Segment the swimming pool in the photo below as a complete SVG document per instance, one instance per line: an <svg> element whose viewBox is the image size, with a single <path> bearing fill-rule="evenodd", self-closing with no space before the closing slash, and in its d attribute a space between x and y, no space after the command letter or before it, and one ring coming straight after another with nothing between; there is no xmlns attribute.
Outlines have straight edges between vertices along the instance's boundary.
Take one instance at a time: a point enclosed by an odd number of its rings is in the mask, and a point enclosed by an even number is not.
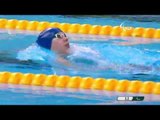
<svg viewBox="0 0 160 120"><path fill-rule="evenodd" d="M29 47L36 39L38 33L34 32L30 33L28 32L18 33L13 30L5 31L1 31L0 51L1 57L0 62L4 65L0 67L0 71L19 72L26 73L30 72L31 73L55 74L62 75L79 76L83 77L90 76L96 78L100 77L107 78L127 79L132 80L139 80L144 81L151 80L157 82L159 81L159 73L158 69L153 69L152 63L153 65L158 58L159 54L159 41L155 39L149 40L151 39L134 38L110 37L95 35L82 35L68 34L71 44L75 44L78 46L83 46L91 48L93 50L97 49L101 53L103 53L103 57L109 59L108 63L112 62L121 64L120 66L116 66L114 70L109 70L96 68L96 70L83 66L85 69L77 70L67 69L62 71L54 68L58 68L61 66L57 66L51 67L51 65L34 62L29 61L28 57L36 58L32 48L28 53L21 54L24 49ZM144 95L142 94L134 94L128 93L112 92L92 90L84 90L52 88L32 86L15 85L11 85L1 84L1 93L2 99L0 104L64 104L159 104L159 95L145 95L145 101L141 102L117 102L117 96L129 96ZM101 24L103 25L107 23L112 25L121 24L125 20L118 19L116 20L111 17L89 17L83 16L78 17L70 16L50 16L46 20L46 16L23 16L24 18L17 16L0 16L4 18L9 18L35 20L45 20L49 21L53 19L53 18L60 22L68 22L66 18L70 18L71 23L77 22L78 23L82 23L81 19L84 18L84 22L90 22L91 18L93 23L88 24ZM132 64L147 65L151 65L152 69L147 70L131 66L124 65L124 63L128 63L130 60ZM149 27L146 25L151 25L151 24L132 21L126 21L127 25ZM159 23L153 22L152 27L156 26L157 27ZM12 95L14 95L11 100L7 97ZM26 61L21 61L21 59L27 59ZM25 101L26 98L29 98L30 100ZM11 45L8 50L8 45ZM95 21L98 19L100 22ZM104 66L103 63L100 67Z"/></svg>

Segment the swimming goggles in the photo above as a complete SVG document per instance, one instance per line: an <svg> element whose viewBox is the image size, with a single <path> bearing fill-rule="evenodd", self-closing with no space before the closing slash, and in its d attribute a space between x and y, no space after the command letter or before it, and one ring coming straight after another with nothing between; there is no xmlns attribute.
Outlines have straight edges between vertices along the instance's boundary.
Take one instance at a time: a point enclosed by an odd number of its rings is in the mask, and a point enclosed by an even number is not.
<svg viewBox="0 0 160 120"><path fill-rule="evenodd" d="M67 37L65 33L61 32L58 33L54 35L56 36L54 37L58 38L62 38Z"/></svg>

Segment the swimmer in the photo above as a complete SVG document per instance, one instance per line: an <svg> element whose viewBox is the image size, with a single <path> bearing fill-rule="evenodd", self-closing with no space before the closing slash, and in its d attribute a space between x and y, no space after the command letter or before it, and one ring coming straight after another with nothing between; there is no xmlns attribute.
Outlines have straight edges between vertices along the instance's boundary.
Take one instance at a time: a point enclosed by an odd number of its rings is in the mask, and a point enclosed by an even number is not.
<svg viewBox="0 0 160 120"><path fill-rule="evenodd" d="M92 66L94 63L94 67L96 63L96 57L98 60L99 54L96 50L92 50L91 48L79 46L74 45L70 46L69 40L65 33L61 30L58 28L50 28L41 32L38 37L36 41L37 45L41 47L52 51L56 53L57 57L56 56L56 61L63 64L64 65L72 67L78 69L84 69L82 64L88 65ZM77 64L78 63L80 64ZM88 70L88 67L87 68Z"/></svg>
<svg viewBox="0 0 160 120"><path fill-rule="evenodd" d="M50 28L48 29L47 29L41 32L38 37L36 41L37 44L41 47L46 49L51 50L57 53L58 57L57 59L59 63L60 62L68 66L69 65L71 64L65 59L64 60L64 56L68 55L70 52L70 46L68 38L64 32L58 28Z"/></svg>
<svg viewBox="0 0 160 120"><path fill-rule="evenodd" d="M75 67L78 68L76 67L81 67L81 65L75 66L74 66L64 57L71 54L71 49L68 37L66 35L63 31L58 28L50 28L48 29L47 29L41 32L38 37L36 41L37 44L41 47L55 52L56 54L57 52L57 61L67 66L71 66L75 68ZM152 68L144 66L135 65L131 64L128 64L129 67L133 68L137 68L142 69L142 68L147 70L151 70ZM96 53L93 53L96 51L93 51L89 50L88 55L92 57L94 54L95 56L93 57L98 59L98 55L100 54ZM109 64L109 65L104 66L104 69L118 69L113 67L115 66L116 67L118 66L116 65L117 66L113 65ZM95 62L91 60L90 60L89 59L90 63ZM85 48L84 54L85 53L87 53ZM102 58L101 60L103 60ZM86 61L85 62L86 64ZM95 68L95 65L94 66Z"/></svg>

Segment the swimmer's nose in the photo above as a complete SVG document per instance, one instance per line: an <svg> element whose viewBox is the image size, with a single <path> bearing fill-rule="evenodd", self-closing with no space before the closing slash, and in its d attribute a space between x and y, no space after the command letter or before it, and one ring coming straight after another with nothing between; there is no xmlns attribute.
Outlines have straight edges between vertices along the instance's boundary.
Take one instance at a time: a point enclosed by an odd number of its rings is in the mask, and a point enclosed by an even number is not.
<svg viewBox="0 0 160 120"><path fill-rule="evenodd" d="M67 43L68 39L67 36L66 38L65 36L64 41L66 41Z"/></svg>

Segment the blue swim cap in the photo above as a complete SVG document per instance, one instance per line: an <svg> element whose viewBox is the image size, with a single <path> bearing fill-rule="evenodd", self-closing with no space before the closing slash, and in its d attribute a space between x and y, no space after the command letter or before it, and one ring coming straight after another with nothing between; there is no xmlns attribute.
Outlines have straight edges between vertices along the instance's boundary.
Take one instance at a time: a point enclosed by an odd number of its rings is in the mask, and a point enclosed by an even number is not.
<svg viewBox="0 0 160 120"><path fill-rule="evenodd" d="M58 28L50 28L48 29L47 29L41 32L38 37L36 41L37 44L42 47L47 49L51 49L52 39L55 38L55 34L59 33L60 32L64 32L62 31Z"/></svg>

